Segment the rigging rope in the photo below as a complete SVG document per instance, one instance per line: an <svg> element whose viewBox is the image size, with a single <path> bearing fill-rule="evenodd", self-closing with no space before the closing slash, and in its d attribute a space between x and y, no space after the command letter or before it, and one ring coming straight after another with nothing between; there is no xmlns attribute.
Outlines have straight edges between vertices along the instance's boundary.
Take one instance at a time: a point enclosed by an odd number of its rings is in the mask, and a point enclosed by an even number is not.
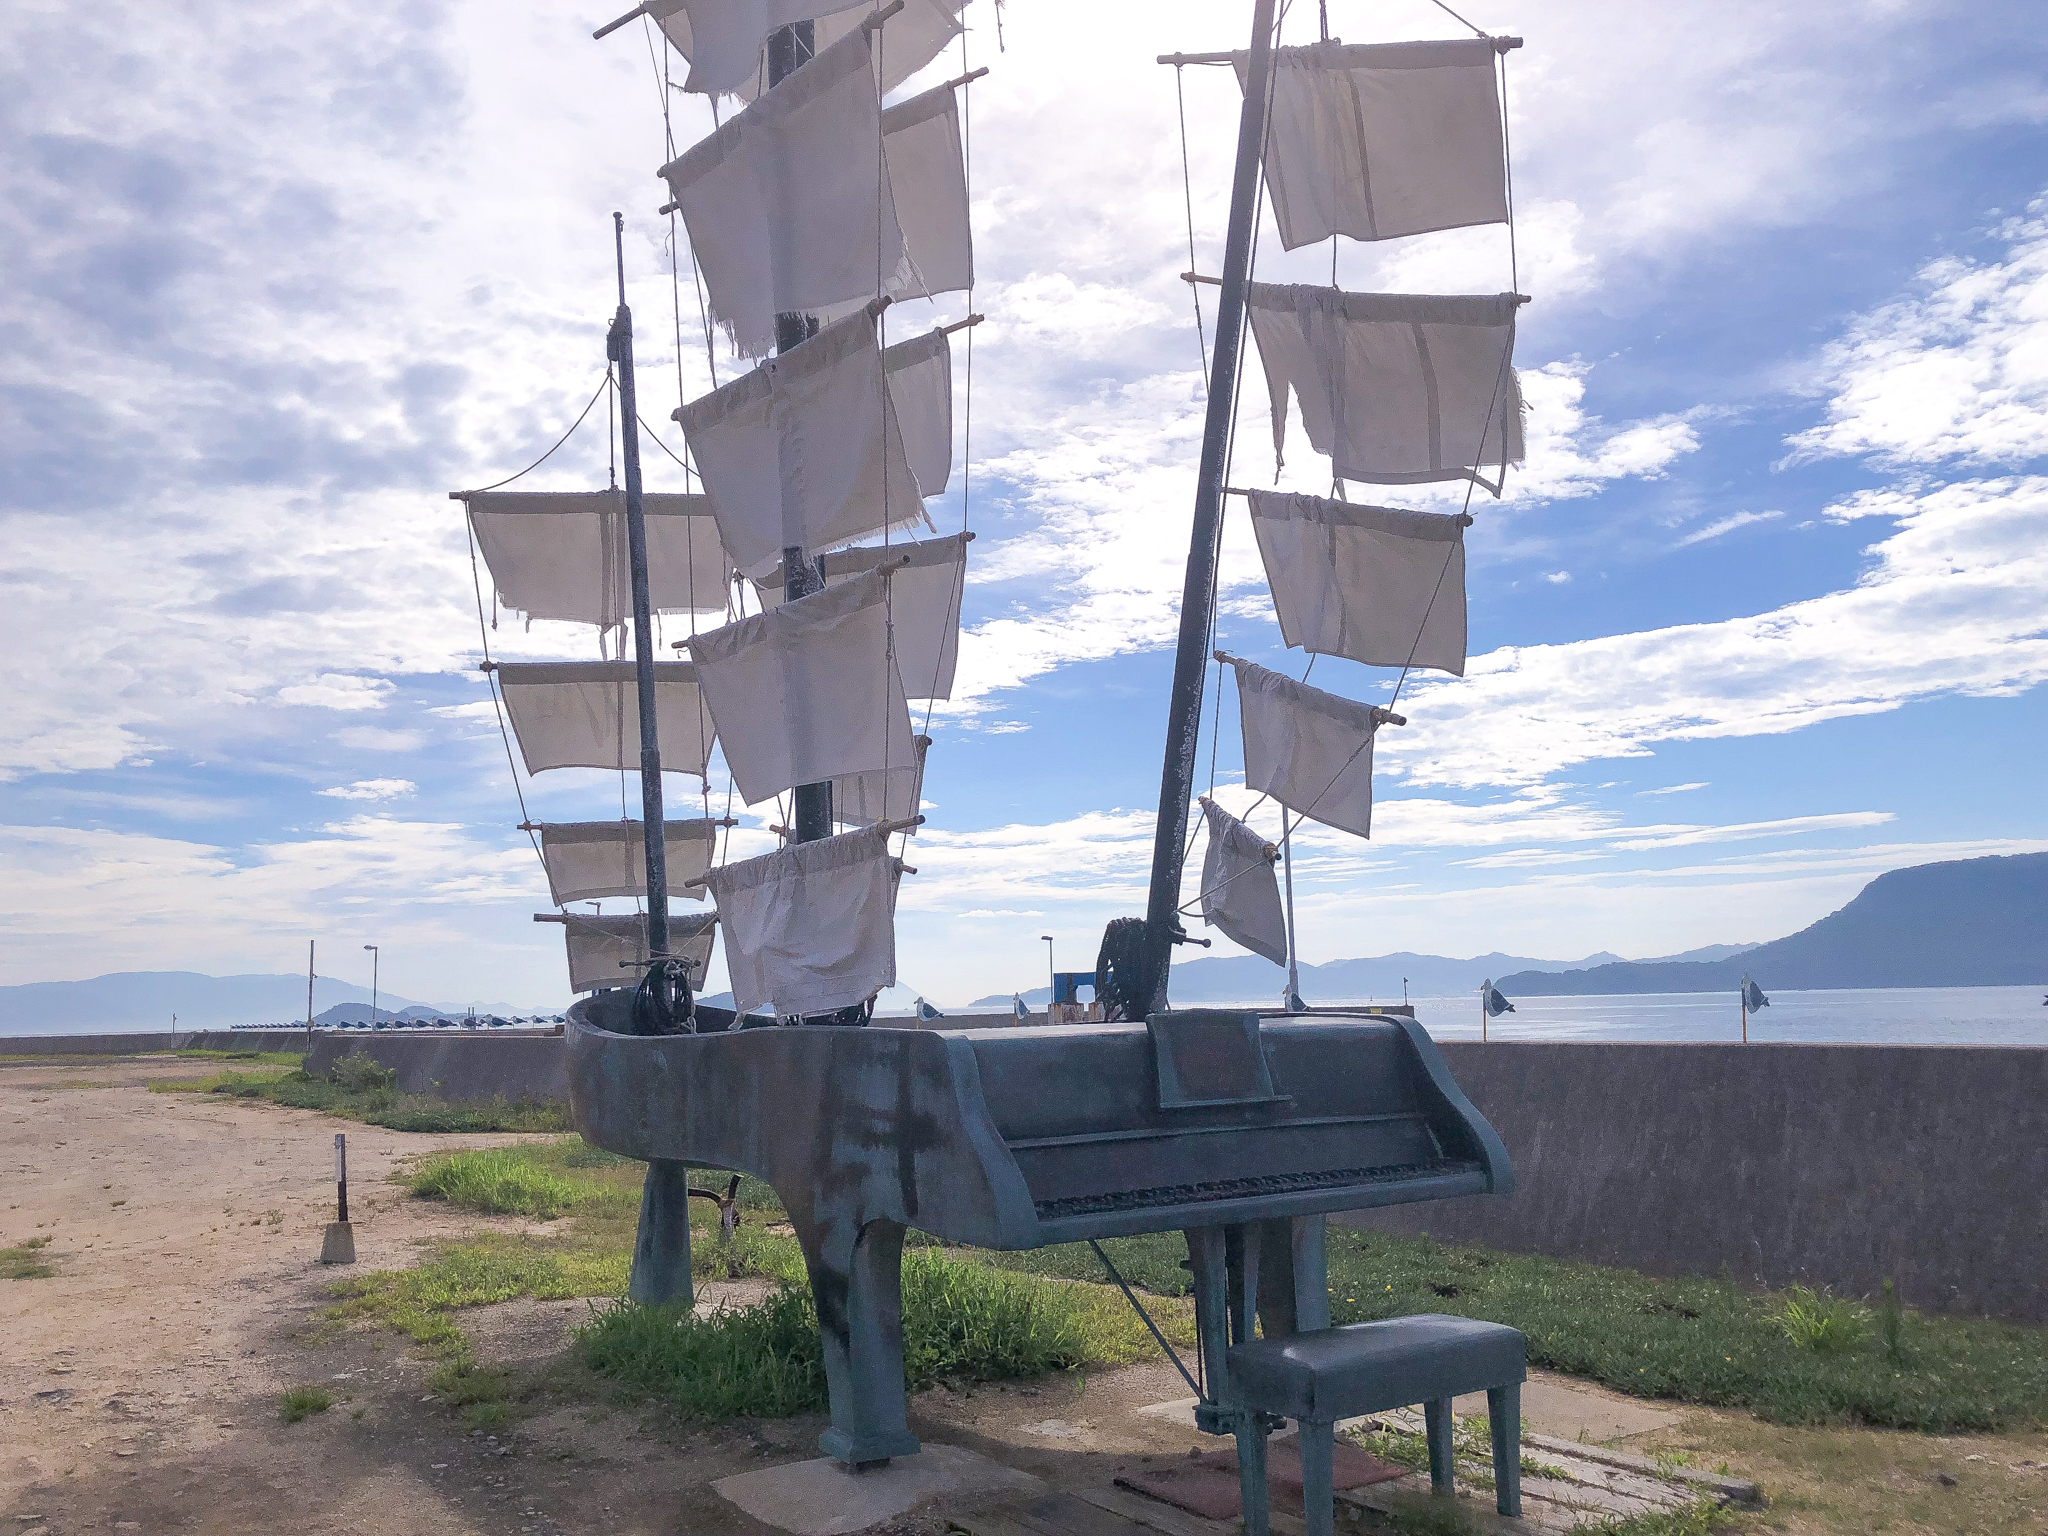
<svg viewBox="0 0 2048 1536"><path fill-rule="evenodd" d="M522 478L536 469L562 447L582 424L611 381L611 369L609 364L598 388L569 429L542 455L523 469L504 479L465 494L478 494L498 489Z"/></svg>
<svg viewBox="0 0 2048 1536"><path fill-rule="evenodd" d="M1198 272L1192 212L1191 175L1185 114L1183 82L1184 66L1175 65L1175 79L1183 178L1183 185L1190 273ZM1204 398L1207 398L1209 366L1199 284L1191 281L1187 284L1192 297L1198 331L1198 347L1201 355Z"/></svg>

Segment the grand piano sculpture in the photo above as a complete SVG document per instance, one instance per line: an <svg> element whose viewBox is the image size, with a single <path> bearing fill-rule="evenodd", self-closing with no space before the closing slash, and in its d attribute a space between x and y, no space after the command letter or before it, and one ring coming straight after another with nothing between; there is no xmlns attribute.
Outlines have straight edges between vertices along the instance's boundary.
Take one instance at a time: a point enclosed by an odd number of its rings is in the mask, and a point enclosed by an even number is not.
<svg viewBox="0 0 2048 1536"><path fill-rule="evenodd" d="M774 1186L803 1248L820 1323L833 1422L820 1447L853 1467L914 1453L920 1443L906 1426L899 1260L910 1227L949 1242L1010 1251L1090 1238L1184 1230L1189 1244L1205 1381L1224 1384L1223 1349L1249 1336L1255 1314L1266 1336L1329 1325L1324 1236L1327 1213L1506 1190L1513 1178L1502 1142L1461 1093L1428 1035L1413 1021L1369 1014L1300 1016L1197 1010L1155 1015L1146 1023L955 1030L838 1027L752 1028L689 1036L631 1037L632 993L615 990L575 1005L567 1026L571 1100L578 1131L596 1146L651 1162L650 1180L681 1180L683 1164L749 1172ZM680 1266L664 1294L687 1295L687 1234L644 1229L636 1264ZM1226 1388L1196 1419L1212 1434L1235 1430Z"/></svg>
<svg viewBox="0 0 2048 1536"><path fill-rule="evenodd" d="M1427 460L1336 472L1386 483L1478 477L1478 464L1521 457L1509 357L1517 295L1480 300L1357 296L1249 283L1276 0L1256 0L1249 53L1173 56L1161 62L1237 64L1245 84L1146 921L1131 1023L927 1031L837 1024L716 1030L713 1010L697 1009L698 1034L645 1033L632 991L601 992L572 1008L567 1028L572 1110L586 1141L650 1163L632 1292L645 1300L688 1298L687 1168L743 1170L773 1185L803 1247L820 1323L832 1418L824 1451L856 1468L917 1451L905 1414L899 1260L906 1231L997 1250L1177 1229L1187 1234L1206 1394L1195 1416L1203 1431L1263 1437L1231 1387L1224 1352L1260 1327L1267 1337L1329 1326L1324 1227L1329 1213L1508 1190L1513 1176L1501 1141L1461 1094L1429 1036L1412 1020L1368 1013L1165 1012L1169 946L1178 940L1182 856L1212 619L1227 445L1248 296L1303 326L1393 325L1494 386L1446 394L1406 376L1367 379L1377 398L1414 398L1426 436L1379 447ZM1513 38L1443 44L1290 50L1290 88L1354 90L1345 71L1392 68L1410 94L1441 77L1463 134L1428 141L1442 151L1410 193L1472 192L1471 207L1404 209L1408 221L1369 238L1505 218L1493 59ZM1314 549L1371 543L1369 569L1398 587L1425 564L1427 604L1390 659L1372 650L1380 629L1339 610L1335 639L1298 642L1376 665L1464 667L1462 518L1392 514L1299 496L1253 512L1315 525ZM632 376L622 276L618 348L641 712L649 952L670 945ZM1299 684L1267 682L1286 709L1320 710L1361 735L1310 793L1246 779L1297 811L1364 834L1369 810L1371 731L1396 717ZM815 786L797 789L797 841L830 834L832 801ZM809 32L785 27L767 45L771 87L809 54ZM862 14L861 30L885 25L899 4ZM1373 614L1406 613L1375 587ZM1320 575L1327 602L1352 600ZM1398 134L1375 152L1408 154Z"/></svg>

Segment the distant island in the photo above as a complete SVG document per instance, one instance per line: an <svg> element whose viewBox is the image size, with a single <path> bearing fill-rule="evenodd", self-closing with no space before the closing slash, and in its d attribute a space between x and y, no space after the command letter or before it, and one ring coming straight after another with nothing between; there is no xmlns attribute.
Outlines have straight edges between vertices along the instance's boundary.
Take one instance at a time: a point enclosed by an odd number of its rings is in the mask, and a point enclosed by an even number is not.
<svg viewBox="0 0 2048 1536"><path fill-rule="evenodd" d="M1875 878L1846 906L1793 935L1720 959L1612 962L1581 969L1525 969L1495 978L1509 997L1732 991L1746 973L1767 990L2048 985L2048 852L1935 863L1892 871Z"/></svg>

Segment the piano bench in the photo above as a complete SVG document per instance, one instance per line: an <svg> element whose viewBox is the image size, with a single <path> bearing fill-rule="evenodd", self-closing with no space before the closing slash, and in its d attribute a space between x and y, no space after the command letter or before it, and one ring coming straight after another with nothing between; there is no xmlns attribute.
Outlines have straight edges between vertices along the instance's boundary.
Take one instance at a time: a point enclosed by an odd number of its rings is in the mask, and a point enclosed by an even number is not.
<svg viewBox="0 0 2048 1536"><path fill-rule="evenodd" d="M1487 1391L1498 1511L1511 1518L1520 1514L1520 1385L1526 1378L1526 1338L1517 1330L1501 1325L1445 1315L1426 1314L1245 1342L1228 1349L1229 1382L1240 1407L1298 1421L1307 1536L1330 1536L1335 1521L1331 1471L1336 1421L1420 1403L1424 1404L1433 1489L1448 1494L1453 1480L1453 1398L1481 1390ZM1253 1500L1248 1489L1245 1507L1263 1509L1264 1499ZM1248 1476L1254 1459L1240 1454L1240 1465Z"/></svg>

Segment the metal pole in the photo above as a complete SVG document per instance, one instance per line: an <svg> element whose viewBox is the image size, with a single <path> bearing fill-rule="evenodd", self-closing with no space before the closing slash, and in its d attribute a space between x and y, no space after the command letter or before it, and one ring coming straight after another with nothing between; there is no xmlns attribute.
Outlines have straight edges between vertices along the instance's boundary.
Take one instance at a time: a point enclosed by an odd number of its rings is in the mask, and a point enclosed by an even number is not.
<svg viewBox="0 0 2048 1536"><path fill-rule="evenodd" d="M337 1133L334 1138L335 1158L335 1173L337 1189L337 1221L344 1223L349 1221L347 1192L346 1133Z"/></svg>
<svg viewBox="0 0 2048 1536"><path fill-rule="evenodd" d="M308 983L307 1016L308 1045L310 1050L314 1028L315 940L309 940Z"/></svg>
<svg viewBox="0 0 2048 1536"><path fill-rule="evenodd" d="M623 217L614 211L619 304L608 339L608 355L617 365L634 633L641 771L648 952L651 958L666 958L671 952L664 832L665 818L653 669L654 657L632 337L632 316L625 297L623 266ZM672 1004L666 968L657 964L651 974L659 1027L667 1027Z"/></svg>
<svg viewBox="0 0 2048 1536"><path fill-rule="evenodd" d="M1047 1011L1047 1023L1053 1022L1053 1009L1056 990L1056 974L1053 935L1042 935L1040 939L1048 945L1048 977L1049 985Z"/></svg>
<svg viewBox="0 0 2048 1536"><path fill-rule="evenodd" d="M1298 955L1291 853L1291 828L1288 823L1286 809L1282 806L1283 835L1281 847L1285 880L1288 978L1286 1008L1289 1013L1306 1011L1299 994L1298 979Z"/></svg>
<svg viewBox="0 0 2048 1536"><path fill-rule="evenodd" d="M1183 591L1150 883L1145 940L1153 1010L1165 1008L1172 941L1179 928L1177 910L1183 858L1182 841L1194 777L1220 532L1225 463L1244 320L1251 245L1258 207L1258 175L1265 128L1275 0L1255 0L1253 29L1248 58L1192 532Z"/></svg>
<svg viewBox="0 0 2048 1536"><path fill-rule="evenodd" d="M774 87L812 58L815 52L815 24L803 21L782 27L770 35L767 46L769 86ZM833 828L832 786L829 781L795 787L792 823L795 842L800 843L830 838ZM823 589L823 576L800 541L792 540L783 547L784 599L788 602ZM790 351L818 332L816 317L794 312L777 314L775 324L777 355Z"/></svg>
<svg viewBox="0 0 2048 1536"><path fill-rule="evenodd" d="M378 999L378 981L380 956L378 946L365 944L364 948L373 953L373 1011L372 1024L373 1030L379 1018Z"/></svg>

